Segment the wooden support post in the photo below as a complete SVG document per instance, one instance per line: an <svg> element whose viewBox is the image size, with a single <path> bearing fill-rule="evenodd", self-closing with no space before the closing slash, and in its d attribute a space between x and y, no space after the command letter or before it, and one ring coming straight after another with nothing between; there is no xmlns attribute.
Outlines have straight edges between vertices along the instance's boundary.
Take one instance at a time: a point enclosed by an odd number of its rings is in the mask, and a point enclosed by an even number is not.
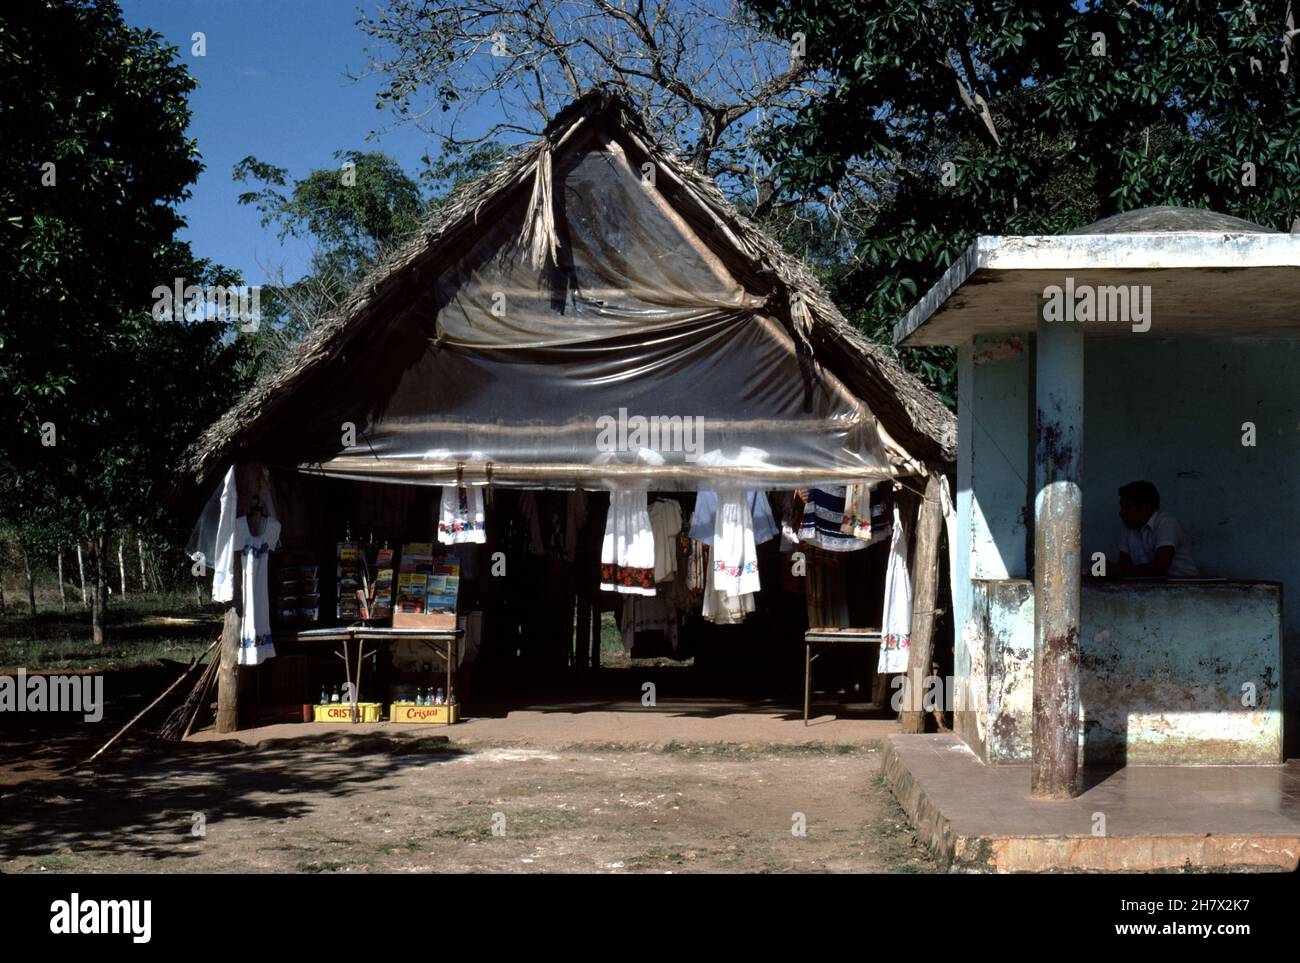
<svg viewBox="0 0 1300 963"><path fill-rule="evenodd" d="M1084 338L1082 324L1072 319L1053 321L1039 319L1037 333L1036 385L1037 403L1034 599L1035 640L1032 709L1031 791L1034 798L1059 799L1078 796L1080 682L1079 659L1082 511L1080 468L1083 440Z"/></svg>
<svg viewBox="0 0 1300 963"><path fill-rule="evenodd" d="M235 732L239 726L239 698L238 687L239 675L238 656L240 641L241 617L235 604L226 610L219 655L220 665L218 672L218 705L214 729L220 733Z"/></svg>
<svg viewBox="0 0 1300 963"><path fill-rule="evenodd" d="M938 584L938 549L943 519L940 497L940 481L937 471L931 471L925 486L924 497L919 509L913 560L914 579L912 605L909 660L900 721L902 733L923 733L925 729L925 715L922 706L926 678L930 677L933 659L933 637L934 613Z"/></svg>

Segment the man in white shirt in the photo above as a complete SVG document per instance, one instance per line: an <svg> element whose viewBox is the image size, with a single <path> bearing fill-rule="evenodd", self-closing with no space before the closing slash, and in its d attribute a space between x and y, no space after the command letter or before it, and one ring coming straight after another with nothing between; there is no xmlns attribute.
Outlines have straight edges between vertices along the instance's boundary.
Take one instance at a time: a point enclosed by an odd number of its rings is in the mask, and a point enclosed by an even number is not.
<svg viewBox="0 0 1300 963"><path fill-rule="evenodd" d="M1119 545L1119 560L1111 569L1111 574L1118 576L1188 578L1198 577L1199 572L1188 547L1185 534L1173 516L1160 510L1160 496L1154 485L1146 481L1135 481L1120 488L1120 517L1124 524Z"/></svg>

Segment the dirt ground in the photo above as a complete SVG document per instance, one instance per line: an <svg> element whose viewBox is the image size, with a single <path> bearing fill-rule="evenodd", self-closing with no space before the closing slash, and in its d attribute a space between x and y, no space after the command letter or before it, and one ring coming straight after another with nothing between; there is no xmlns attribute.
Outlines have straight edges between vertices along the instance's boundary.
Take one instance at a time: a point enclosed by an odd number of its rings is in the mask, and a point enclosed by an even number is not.
<svg viewBox="0 0 1300 963"><path fill-rule="evenodd" d="M354 734L327 732L305 738L161 745L151 741L134 742L106 768L0 788L0 872L306 872L930 872L936 867L911 838L904 819L878 777L878 750L845 745L737 746L675 743L656 750L588 747L546 749L457 745L426 733Z"/></svg>

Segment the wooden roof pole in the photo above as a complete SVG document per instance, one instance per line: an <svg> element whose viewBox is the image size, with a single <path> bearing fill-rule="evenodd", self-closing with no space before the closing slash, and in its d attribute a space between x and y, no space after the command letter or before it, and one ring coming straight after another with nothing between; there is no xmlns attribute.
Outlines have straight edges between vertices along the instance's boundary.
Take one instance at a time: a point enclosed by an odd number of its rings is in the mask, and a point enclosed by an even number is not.
<svg viewBox="0 0 1300 963"><path fill-rule="evenodd" d="M915 578L913 589L909 659L900 720L902 733L923 733L925 729L923 702L926 680L931 674L934 647L933 631L938 582L939 542L944 522L940 496L940 471L931 470L926 481L923 500L919 508L913 563Z"/></svg>
<svg viewBox="0 0 1300 963"><path fill-rule="evenodd" d="M217 712L215 722L215 730L220 733L229 733L240 729L240 687L241 675L239 663L243 607L246 602L243 596L243 581L240 569L236 567L234 596L225 613L219 656ZM240 461L236 466L237 517L246 516L253 496L259 489L259 465Z"/></svg>

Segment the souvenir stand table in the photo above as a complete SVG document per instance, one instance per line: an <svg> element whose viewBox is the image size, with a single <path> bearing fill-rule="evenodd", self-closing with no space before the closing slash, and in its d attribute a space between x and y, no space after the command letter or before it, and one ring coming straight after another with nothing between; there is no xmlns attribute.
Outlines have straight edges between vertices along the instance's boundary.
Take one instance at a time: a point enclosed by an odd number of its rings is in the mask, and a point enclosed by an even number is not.
<svg viewBox="0 0 1300 963"><path fill-rule="evenodd" d="M338 643L342 651L338 655L345 661L345 676L352 684L352 699L353 721L356 721L356 705L360 700L360 684L361 666L365 657L374 653L378 644L400 640L416 641L424 644L444 658L446 666L446 692L452 691L459 639L462 629L390 628L359 625L305 630L296 633L297 641L304 643ZM355 662L348 646L355 641ZM372 643L370 650L365 650L366 643ZM448 724L452 723L452 715L448 713ZM352 670L355 664L355 678Z"/></svg>

